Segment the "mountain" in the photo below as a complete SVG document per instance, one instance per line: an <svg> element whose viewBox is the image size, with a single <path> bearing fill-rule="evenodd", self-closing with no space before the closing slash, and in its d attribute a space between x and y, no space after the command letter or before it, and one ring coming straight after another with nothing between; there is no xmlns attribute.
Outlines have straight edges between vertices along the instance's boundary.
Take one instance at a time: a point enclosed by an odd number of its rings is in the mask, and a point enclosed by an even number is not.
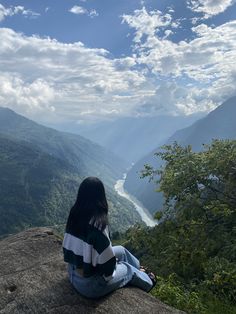
<svg viewBox="0 0 236 314"><path fill-rule="evenodd" d="M69 208L72 198L72 194L76 195L76 187L79 183L79 177L75 175L75 169L64 161L43 152L39 149L27 143L22 142L0 135L0 196L0 211L1 215L0 228L0 234L14 233L31 225L44 225L62 222L65 217L65 209ZM64 194L64 198L59 196Z"/></svg>
<svg viewBox="0 0 236 314"><path fill-rule="evenodd" d="M86 125L80 124L76 126L72 124L62 126L62 128L74 133L77 133L107 148L121 158L126 160L130 164L137 161L145 155L149 151L162 144L174 132L181 127L190 125L200 117L199 115L192 115L187 117L167 116L162 116L156 117L144 117L122 118L110 121L105 121L98 123Z"/></svg>
<svg viewBox="0 0 236 314"><path fill-rule="evenodd" d="M201 150L203 144L209 143L214 139L236 139L236 96L231 98L226 101L221 105L207 115L206 117L199 120L188 128L182 129L176 132L173 136L169 138L168 143L171 143L177 140L180 144L185 145L191 144L194 150L197 151Z"/></svg>
<svg viewBox="0 0 236 314"><path fill-rule="evenodd" d="M109 183L114 183L123 171L126 163L115 155L99 145L94 143L87 139L81 136L57 131L51 128L45 127L22 116L9 109L0 107L0 133L3 134L14 137L16 139L30 143L39 148L46 153L66 161L71 164L79 171L81 176L90 175L99 176L103 180Z"/></svg>
<svg viewBox="0 0 236 314"><path fill-rule="evenodd" d="M197 121L189 127L179 130L166 141L166 144L170 144L176 141L182 145L191 145L195 151L201 150L203 144L209 143L214 139L236 139L236 97L232 97L210 113L205 117ZM154 157L154 153L158 151L160 147L157 147L136 163L128 173L124 186L127 191L135 196L149 209L151 213L155 212L162 209L163 199L162 194L155 192L156 187L153 182L148 183L148 179L139 179L140 171L144 168L144 164L151 164L156 168L161 166L161 160Z"/></svg>
<svg viewBox="0 0 236 314"><path fill-rule="evenodd" d="M131 203L118 195L113 188L115 182L124 171L126 164L112 153L84 138L76 135L64 133L42 126L17 114L11 110L4 108L0 108L0 213L1 217L0 224L0 234L13 233L30 226L41 226L65 223L68 212L76 196L79 184L85 176L99 176L105 184L110 210L110 218L112 230L126 230L131 224L142 221Z"/></svg>

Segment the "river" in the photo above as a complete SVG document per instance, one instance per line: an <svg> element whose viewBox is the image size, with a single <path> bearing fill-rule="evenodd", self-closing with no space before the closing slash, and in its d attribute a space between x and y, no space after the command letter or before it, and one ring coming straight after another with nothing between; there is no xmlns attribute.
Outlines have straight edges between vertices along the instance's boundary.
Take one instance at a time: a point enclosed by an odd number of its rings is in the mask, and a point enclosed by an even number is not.
<svg viewBox="0 0 236 314"><path fill-rule="evenodd" d="M133 196L132 196L127 192L124 189L124 183L126 178L126 174L124 174L123 177L123 179L117 180L117 181L114 187L117 193L121 196L132 202L135 207L135 208L140 215L144 223L148 226L153 227L158 224L157 220L154 220L151 215L146 208L144 208L142 204Z"/></svg>

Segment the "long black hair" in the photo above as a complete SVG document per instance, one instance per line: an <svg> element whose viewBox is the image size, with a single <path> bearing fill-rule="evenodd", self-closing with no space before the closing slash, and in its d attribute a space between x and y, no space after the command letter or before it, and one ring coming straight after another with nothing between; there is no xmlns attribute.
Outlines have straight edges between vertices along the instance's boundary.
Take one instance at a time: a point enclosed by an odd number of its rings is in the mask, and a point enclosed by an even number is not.
<svg viewBox="0 0 236 314"><path fill-rule="evenodd" d="M95 177L88 177L83 180L79 187L76 201L72 208L71 208L66 227L66 232L74 234L80 234L85 235L90 221L97 224L98 227L103 231L108 224L108 205L106 197L105 190L104 186L101 180Z"/></svg>

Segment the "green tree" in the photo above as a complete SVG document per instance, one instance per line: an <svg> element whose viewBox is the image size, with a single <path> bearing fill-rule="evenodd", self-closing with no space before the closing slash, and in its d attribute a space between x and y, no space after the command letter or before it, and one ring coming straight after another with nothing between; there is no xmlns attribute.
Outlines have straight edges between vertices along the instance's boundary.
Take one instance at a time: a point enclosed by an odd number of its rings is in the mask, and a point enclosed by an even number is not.
<svg viewBox="0 0 236 314"><path fill-rule="evenodd" d="M209 145L203 145L202 152L194 152L190 146L184 147L177 144L163 146L161 151L156 154L157 158L163 158L164 164L159 170L146 164L141 176L155 180L159 190L163 192L165 201L162 217L159 225L151 229L143 230L139 228L129 230L126 234L125 244L141 258L143 265L144 263L159 275L159 284L152 293L176 307L194 313L218 313L217 306L226 313L236 313L235 308L232 304L236 302L236 140L215 140Z"/></svg>

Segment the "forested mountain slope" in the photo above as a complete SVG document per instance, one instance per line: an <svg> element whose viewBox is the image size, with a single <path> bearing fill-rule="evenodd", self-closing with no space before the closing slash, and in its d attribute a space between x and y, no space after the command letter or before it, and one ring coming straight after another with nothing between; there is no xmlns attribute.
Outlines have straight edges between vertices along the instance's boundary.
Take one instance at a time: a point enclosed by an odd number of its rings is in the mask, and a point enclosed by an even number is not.
<svg viewBox="0 0 236 314"><path fill-rule="evenodd" d="M0 226L0 234L13 233L26 227L33 225L45 225L62 222L65 217L65 209L68 209L72 200L72 194L76 195L76 185L78 185L80 178L75 174L75 169L64 161L45 153L32 145L9 138L0 135L0 196L0 211L1 215Z"/></svg>
<svg viewBox="0 0 236 314"><path fill-rule="evenodd" d="M79 184L85 176L98 176L104 181L107 192L110 210L110 218L112 230L123 230L141 219L131 203L117 195L113 188L114 183L124 170L124 165L121 160L98 145L78 136L59 132L52 129L46 128L18 115L9 109L1 108L0 113L0 214L0 235L16 232L30 226L41 226L65 223L68 212L76 196Z"/></svg>
<svg viewBox="0 0 236 314"><path fill-rule="evenodd" d="M193 149L197 151L201 150L202 144L210 143L212 139L236 139L236 97L232 97L207 115L206 117L199 120L189 127L179 130L167 140L166 144L170 144L176 141L182 145L192 145ZM161 160L154 157L154 153L158 151L158 147L136 163L129 172L125 184L127 191L136 196L152 213L162 209L163 199L161 193L155 193L156 186L151 182L149 183L147 179L140 179L140 171L144 168L144 164L151 164L158 168L162 164Z"/></svg>
<svg viewBox="0 0 236 314"><path fill-rule="evenodd" d="M110 183L115 181L123 171L126 165L124 161L115 156L115 155L104 148L88 140L81 136L57 131L53 129L45 127L17 114L13 111L7 108L0 108L0 133L3 134L12 136L16 139L25 141L33 144L47 153L64 160L74 166L79 171L82 176L90 174L99 176L107 182Z"/></svg>

